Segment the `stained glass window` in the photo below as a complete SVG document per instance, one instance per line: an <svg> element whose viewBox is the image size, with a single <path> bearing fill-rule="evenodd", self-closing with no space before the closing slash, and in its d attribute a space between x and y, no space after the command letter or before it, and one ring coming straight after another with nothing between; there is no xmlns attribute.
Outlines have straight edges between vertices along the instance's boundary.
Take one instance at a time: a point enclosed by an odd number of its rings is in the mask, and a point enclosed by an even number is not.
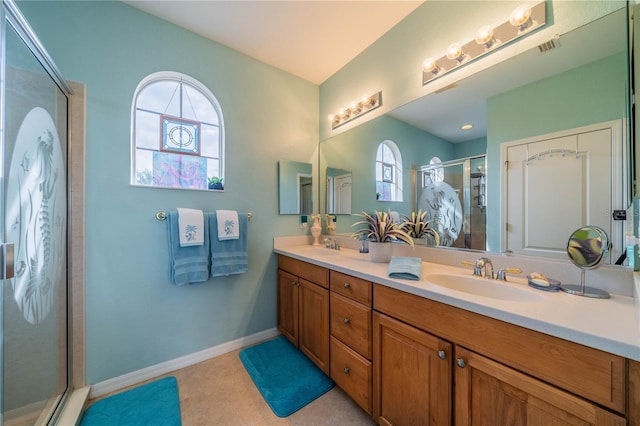
<svg viewBox="0 0 640 426"><path fill-rule="evenodd" d="M146 77L137 87L134 97L132 116L132 170L131 185L183 189L224 190L224 128L221 108L213 94L200 82L186 75L173 72L159 72Z"/></svg>

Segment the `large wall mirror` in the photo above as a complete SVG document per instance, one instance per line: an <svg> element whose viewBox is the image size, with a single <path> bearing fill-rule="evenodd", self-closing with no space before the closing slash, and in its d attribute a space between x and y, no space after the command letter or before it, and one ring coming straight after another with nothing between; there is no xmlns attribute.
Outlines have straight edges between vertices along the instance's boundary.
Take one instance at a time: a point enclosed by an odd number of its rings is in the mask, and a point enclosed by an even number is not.
<svg viewBox="0 0 640 426"><path fill-rule="evenodd" d="M506 173L501 159L504 144L527 144L532 139L588 128L604 123L614 123L621 145L610 153L623 167L611 167L613 184L607 191L615 191L617 203L604 205L598 212L580 212L570 221L570 228L562 238L566 241L573 230L590 223L594 215L607 215L613 248L610 259L615 262L624 250L624 221L613 221L611 211L628 209L633 186L633 142L630 119L629 46L628 39L629 19L627 7L566 33L458 82L448 90L430 94L321 142L320 155L321 211L327 212L327 168L351 171L351 212L389 210L408 215L418 207L416 169L428 165L432 157L438 157L443 163L486 155L486 168L483 172L484 198L481 206L486 217L486 251L499 252L505 250L505 234L507 227L504 209L503 183ZM404 174L403 202L387 202L376 199L376 178L374 165L377 146L384 140L392 140L402 151ZM356 217L338 221L337 233L351 233ZM556 204L552 196L540 208L553 212ZM471 122L475 127L465 133L460 131L460 125ZM599 179L597 175L582 179L585 187ZM555 257L540 249L535 256Z"/></svg>
<svg viewBox="0 0 640 426"><path fill-rule="evenodd" d="M279 214L290 214L309 215L313 213L313 189L312 164L301 162L285 160L280 160L278 166L278 176L279 180L278 184L279 192Z"/></svg>

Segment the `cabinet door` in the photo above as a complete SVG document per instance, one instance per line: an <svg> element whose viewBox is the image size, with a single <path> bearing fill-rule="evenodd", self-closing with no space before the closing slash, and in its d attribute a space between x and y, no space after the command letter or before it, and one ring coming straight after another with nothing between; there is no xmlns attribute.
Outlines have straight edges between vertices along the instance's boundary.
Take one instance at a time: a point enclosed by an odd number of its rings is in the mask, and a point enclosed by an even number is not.
<svg viewBox="0 0 640 426"><path fill-rule="evenodd" d="M381 425L451 425L451 381L451 344L427 333L374 311L374 418Z"/></svg>
<svg viewBox="0 0 640 426"><path fill-rule="evenodd" d="M326 289L303 279L299 279L300 285L299 289L300 293L299 298L299 348L321 369L327 374L329 374L329 290Z"/></svg>
<svg viewBox="0 0 640 426"><path fill-rule="evenodd" d="M488 425L505 425L520 426L603 425L612 426L625 425L625 419L603 409L588 401L582 399L461 347L456 347L455 388L455 426L472 425L477 426Z"/></svg>
<svg viewBox="0 0 640 426"><path fill-rule="evenodd" d="M286 337L296 346L299 346L298 337L298 311L299 285L297 277L279 269L278 274L278 328L282 333Z"/></svg>

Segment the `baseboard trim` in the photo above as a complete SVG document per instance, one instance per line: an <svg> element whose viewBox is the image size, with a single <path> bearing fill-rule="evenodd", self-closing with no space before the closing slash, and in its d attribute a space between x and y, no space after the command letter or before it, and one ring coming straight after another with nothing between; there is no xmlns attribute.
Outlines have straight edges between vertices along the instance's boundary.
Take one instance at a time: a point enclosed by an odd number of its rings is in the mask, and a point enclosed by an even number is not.
<svg viewBox="0 0 640 426"><path fill-rule="evenodd" d="M179 369L184 368L223 354L275 337L280 334L277 328L273 328L258 333L228 342L197 352L158 364L101 382L91 385L90 398L96 398L118 390L168 373Z"/></svg>

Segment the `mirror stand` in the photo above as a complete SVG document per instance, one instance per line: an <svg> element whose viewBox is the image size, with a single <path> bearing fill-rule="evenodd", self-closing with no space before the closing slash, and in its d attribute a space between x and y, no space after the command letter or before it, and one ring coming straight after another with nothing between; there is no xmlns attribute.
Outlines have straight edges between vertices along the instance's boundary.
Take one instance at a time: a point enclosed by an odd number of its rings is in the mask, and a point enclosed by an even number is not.
<svg viewBox="0 0 640 426"><path fill-rule="evenodd" d="M585 269L581 269L581 285L561 285L559 289L569 294L582 296L587 297L605 299L610 298L610 294L603 290L595 288L585 286Z"/></svg>
<svg viewBox="0 0 640 426"><path fill-rule="evenodd" d="M602 228L595 226L585 226L573 232L569 239L567 246L567 253L572 262L581 269L581 285L561 285L559 289L569 294L587 297L605 299L610 298L610 294L603 290L585 286L585 270L597 268L608 254L610 248L610 244L608 236Z"/></svg>

